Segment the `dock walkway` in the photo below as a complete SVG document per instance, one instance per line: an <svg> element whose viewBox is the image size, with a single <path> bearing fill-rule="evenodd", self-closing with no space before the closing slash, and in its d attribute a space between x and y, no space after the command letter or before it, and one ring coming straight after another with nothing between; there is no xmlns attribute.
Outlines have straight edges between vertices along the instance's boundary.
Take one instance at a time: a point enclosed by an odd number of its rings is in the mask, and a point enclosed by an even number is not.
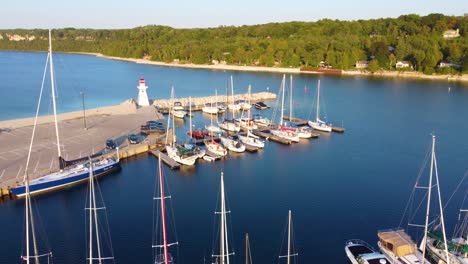
<svg viewBox="0 0 468 264"><path fill-rule="evenodd" d="M174 170L175 169L180 169L180 164L176 162L176 161L172 159L164 153L157 149L153 149L155 150L151 150L150 153L159 159L159 158L169 167Z"/></svg>

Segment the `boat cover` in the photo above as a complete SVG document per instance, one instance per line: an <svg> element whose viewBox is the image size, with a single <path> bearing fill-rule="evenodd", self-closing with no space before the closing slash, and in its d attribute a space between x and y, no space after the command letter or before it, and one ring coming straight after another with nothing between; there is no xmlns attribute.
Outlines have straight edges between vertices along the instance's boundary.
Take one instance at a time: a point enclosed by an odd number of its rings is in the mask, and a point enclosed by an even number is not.
<svg viewBox="0 0 468 264"><path fill-rule="evenodd" d="M395 230L379 232L378 236L382 245L386 248L392 251L396 256L400 257L416 253L416 244L412 240L409 235L405 233L403 229L398 229L400 230Z"/></svg>

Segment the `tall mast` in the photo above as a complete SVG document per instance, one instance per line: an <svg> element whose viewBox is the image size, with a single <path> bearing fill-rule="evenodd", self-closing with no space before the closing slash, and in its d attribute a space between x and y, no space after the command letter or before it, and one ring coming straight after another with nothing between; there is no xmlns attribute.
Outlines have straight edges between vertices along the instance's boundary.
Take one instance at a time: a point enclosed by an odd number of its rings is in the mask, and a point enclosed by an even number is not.
<svg viewBox="0 0 468 264"><path fill-rule="evenodd" d="M421 246L422 248L422 263L425 263L426 249L426 245L428 229L429 222L430 206L431 197L432 189L432 182L433 170L434 162L435 142L435 135L434 137L433 135L432 140L431 162L428 190L427 206L426 211L424 235Z"/></svg>
<svg viewBox="0 0 468 264"><path fill-rule="evenodd" d="M318 81L317 96L317 105L316 118L317 123L319 119L320 105L320 78Z"/></svg>
<svg viewBox="0 0 468 264"><path fill-rule="evenodd" d="M284 92L285 88L285 75L283 75L283 78L281 86L282 88L282 98L281 111L281 115L279 123L279 125L282 125L283 121L284 109L284 100L285 90Z"/></svg>
<svg viewBox="0 0 468 264"><path fill-rule="evenodd" d="M89 196L89 240L89 264L92 264L93 262L93 245L92 241L93 236L92 213L92 200L93 200L92 196L92 192L91 188L92 184L92 178L91 173L92 175L92 170L90 167L89 182L90 187Z"/></svg>
<svg viewBox="0 0 468 264"><path fill-rule="evenodd" d="M231 74L230 78L231 76L231 100L233 105L234 105L234 97L233 82L233 78ZM235 110L233 106L232 112L232 119L235 119Z"/></svg>
<svg viewBox="0 0 468 264"><path fill-rule="evenodd" d="M251 107L251 85L249 84L248 88L249 102L248 102ZM249 111L248 117L250 120L251 116L251 111Z"/></svg>
<svg viewBox="0 0 468 264"><path fill-rule="evenodd" d="M290 258L291 254L290 250L291 238L291 210L289 210L288 217L288 249L287 260L287 264L290 264Z"/></svg>
<svg viewBox="0 0 468 264"><path fill-rule="evenodd" d="M163 239L163 244L165 260L165 264L169 263L168 247L167 240L166 224L165 211L165 205L164 198L165 200L164 191L164 184L162 170L161 159L159 156L159 172L160 188L160 192L161 198L160 196L161 210L162 219Z"/></svg>
<svg viewBox="0 0 468 264"><path fill-rule="evenodd" d="M248 245L249 241L248 243L249 240L248 233L246 233L245 242L245 264L249 264L248 257Z"/></svg>
<svg viewBox="0 0 468 264"><path fill-rule="evenodd" d="M57 143L58 156L61 157L61 153L59 136L58 123L57 118L55 89L55 82L53 64L52 47L52 43L51 30L49 30L49 46L50 66L50 71L51 87L52 93L53 109L54 115L55 127Z"/></svg>
<svg viewBox="0 0 468 264"><path fill-rule="evenodd" d="M189 97L189 117L190 133L190 137L193 138L192 125L192 114L191 101L191 97Z"/></svg>
<svg viewBox="0 0 468 264"><path fill-rule="evenodd" d="M291 120L288 120L292 122L293 114L293 96L292 98L293 92L293 78L291 74L290 76L290 117L289 115L290 119Z"/></svg>
<svg viewBox="0 0 468 264"><path fill-rule="evenodd" d="M225 243L225 210L224 183L224 179L223 172L221 172L221 211L220 230L220 251L221 263L219 264L225 264L225 247L224 249Z"/></svg>
<svg viewBox="0 0 468 264"><path fill-rule="evenodd" d="M440 211L440 216L441 220L442 230L444 242L446 260L446 264L450 264L447 241L446 234L444 219L443 208L441 200L439 181L438 173L436 156L434 150L433 154L435 170L436 182L438 195L438 199ZM435 137L433 134L433 145L435 145Z"/></svg>
<svg viewBox="0 0 468 264"><path fill-rule="evenodd" d="M26 176L26 190L25 209L25 215L26 235L26 263L29 264L30 264L29 245L29 212L30 208L29 201L30 203L29 196L30 198L29 183L29 178L27 174Z"/></svg>

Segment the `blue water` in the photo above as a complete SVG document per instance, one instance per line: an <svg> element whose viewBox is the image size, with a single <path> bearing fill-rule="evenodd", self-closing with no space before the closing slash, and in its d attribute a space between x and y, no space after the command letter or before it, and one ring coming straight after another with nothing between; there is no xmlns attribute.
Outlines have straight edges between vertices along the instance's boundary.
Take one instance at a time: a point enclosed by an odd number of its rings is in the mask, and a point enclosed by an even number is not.
<svg viewBox="0 0 468 264"><path fill-rule="evenodd" d="M468 168L468 121L468 86L460 83L299 75L294 78L294 99L297 116L308 118L311 113L317 78L321 79L325 115L336 124L347 128L344 134L321 135L320 139L287 146L268 141L264 151L230 156L227 160L214 163L200 163L195 168L176 171L164 170L169 187L180 246L176 263L209 263L213 244L213 226L219 191L219 174L224 171L231 221L230 235L236 254L234 263L244 262L244 233L249 232L254 263L277 263L284 231L288 209L292 209L298 260L302 263L345 263L344 243L347 239L359 238L375 244L377 230L398 226L423 160L430 146L431 133L437 134L437 156L443 199L447 200ZM137 78L144 77L149 85L148 94L153 98L169 98L171 84L175 84L177 96L213 95L215 89L224 93L227 78L232 74L236 91L245 92L250 82L254 91L278 91L282 75L276 74L212 71L169 68L106 60L89 56L56 54L55 60L61 111L77 110L81 108L80 91L85 91L88 107L116 104L130 97L136 97ZM145 155L123 162L121 171L99 180L107 208L112 241L117 263L151 262L152 200L157 163L152 156ZM82 263L86 257L84 212L86 193L86 184L35 198L44 231L53 250L55 263ZM0 106L0 119L31 116L34 111L45 59L44 53L0 52L0 97L5 98ZM23 200L0 204L1 250L0 263L19 263L23 240ZM467 187L465 183L446 208L445 214L449 237L456 222L456 214ZM209 122L209 118L197 112L193 122L198 128ZM183 139L188 126L188 121L177 122L179 139ZM271 111L262 111L264 115L271 117ZM51 110L46 106L43 113Z"/></svg>

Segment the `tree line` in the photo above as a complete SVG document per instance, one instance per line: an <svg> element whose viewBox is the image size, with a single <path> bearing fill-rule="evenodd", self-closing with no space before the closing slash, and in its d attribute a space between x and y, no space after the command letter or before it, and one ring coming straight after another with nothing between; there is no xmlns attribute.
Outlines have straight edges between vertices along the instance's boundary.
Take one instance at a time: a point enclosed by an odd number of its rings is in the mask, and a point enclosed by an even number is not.
<svg viewBox="0 0 468 264"><path fill-rule="evenodd" d="M254 65L274 67L296 67L315 68L322 61L334 68L346 70L354 69L356 61L369 61L369 71L386 70L394 70L396 61L409 61L414 70L429 74L436 73L468 73L468 16L446 16L442 14L432 14L425 16L411 14L393 18L389 18L349 21L344 21L325 19L314 22L291 22L244 26L222 26L214 28L177 29L172 27L153 25L128 29L84 29L66 28L53 30L54 50L66 52L92 52L112 56L131 58L145 58L156 61L202 64L210 64L214 62L221 62L233 65ZM0 30L0 50L22 50L45 51L48 45L47 39L48 31L41 29L28 30L24 29ZM450 29L458 29L460 37L449 39L443 38L443 32ZM10 41L6 35L28 36L29 40ZM438 68L440 61L451 61L456 67Z"/></svg>

